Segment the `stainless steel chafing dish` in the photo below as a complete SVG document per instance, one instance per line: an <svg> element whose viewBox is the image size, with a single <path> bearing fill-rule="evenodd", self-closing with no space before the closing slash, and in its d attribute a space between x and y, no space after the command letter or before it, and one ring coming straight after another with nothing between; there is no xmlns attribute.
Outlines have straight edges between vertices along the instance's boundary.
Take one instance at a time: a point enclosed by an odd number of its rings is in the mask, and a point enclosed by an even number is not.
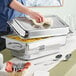
<svg viewBox="0 0 76 76"><path fill-rule="evenodd" d="M53 20L53 26L48 28L48 29L37 28L33 28L29 19L25 18L17 18L12 21L10 21L8 22L11 27L15 30L16 34L14 34L2 37L6 39L6 47L11 50L13 55L21 59L25 60L29 60L38 58L50 55L59 53L59 50L56 50L57 48L65 44L66 42L66 36L69 32L69 28L67 24L61 19L57 16L48 16L51 17Z"/></svg>
<svg viewBox="0 0 76 76"><path fill-rule="evenodd" d="M24 38L36 38L41 37L54 36L66 35L69 31L69 28L67 24L61 19L57 16L53 16L55 15L46 17L47 18L52 18L53 22L53 25L48 28L49 29L41 28L34 28L32 25L32 23L30 19L25 17L23 18L16 18L13 20L8 22L8 23L14 30L17 34L18 35ZM51 22L50 23L51 25Z"/></svg>

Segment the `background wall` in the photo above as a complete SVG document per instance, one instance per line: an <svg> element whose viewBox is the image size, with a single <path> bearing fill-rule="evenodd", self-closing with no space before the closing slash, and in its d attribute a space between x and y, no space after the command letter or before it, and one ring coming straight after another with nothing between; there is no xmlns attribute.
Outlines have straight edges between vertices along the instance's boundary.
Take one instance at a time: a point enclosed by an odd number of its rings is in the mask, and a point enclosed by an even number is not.
<svg viewBox="0 0 76 76"><path fill-rule="evenodd" d="M64 2L63 7L42 7L38 8L40 7L35 8L31 8L31 9L41 13L44 15L57 15L62 18L64 19L62 20L65 20L68 24L73 25L76 27L76 0L64 0ZM69 22L70 19L70 24Z"/></svg>

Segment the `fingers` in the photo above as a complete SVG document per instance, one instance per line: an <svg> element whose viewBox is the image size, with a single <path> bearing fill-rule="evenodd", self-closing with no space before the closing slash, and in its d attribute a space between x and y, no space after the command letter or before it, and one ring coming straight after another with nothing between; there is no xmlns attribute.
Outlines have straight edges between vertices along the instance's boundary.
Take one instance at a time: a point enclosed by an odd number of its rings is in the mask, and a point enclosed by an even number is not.
<svg viewBox="0 0 76 76"><path fill-rule="evenodd" d="M40 15L42 14L37 14L36 18L36 22L40 23L44 21L45 20L44 16Z"/></svg>
<svg viewBox="0 0 76 76"><path fill-rule="evenodd" d="M40 16L39 19L39 23L40 23L44 21L44 17L42 16Z"/></svg>
<svg viewBox="0 0 76 76"><path fill-rule="evenodd" d="M45 19L45 17L39 13L37 12L33 12L33 10L30 14L31 18L35 19L36 21L36 22L40 23L44 21Z"/></svg>

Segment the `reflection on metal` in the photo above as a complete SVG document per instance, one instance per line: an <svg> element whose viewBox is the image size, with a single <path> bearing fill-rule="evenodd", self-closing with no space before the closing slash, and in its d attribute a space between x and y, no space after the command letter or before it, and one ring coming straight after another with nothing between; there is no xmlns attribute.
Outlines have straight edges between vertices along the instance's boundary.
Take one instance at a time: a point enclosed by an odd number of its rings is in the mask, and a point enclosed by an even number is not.
<svg viewBox="0 0 76 76"><path fill-rule="evenodd" d="M30 6L34 7L41 6L62 6L63 4L63 0L47 0L49 1L45 0L26 0L26 6Z"/></svg>

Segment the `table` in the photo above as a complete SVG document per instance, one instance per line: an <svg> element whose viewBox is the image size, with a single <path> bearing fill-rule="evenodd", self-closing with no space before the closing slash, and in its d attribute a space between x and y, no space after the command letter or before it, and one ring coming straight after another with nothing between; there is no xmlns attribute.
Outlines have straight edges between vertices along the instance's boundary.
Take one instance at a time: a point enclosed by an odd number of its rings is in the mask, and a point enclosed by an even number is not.
<svg viewBox="0 0 76 76"><path fill-rule="evenodd" d="M56 67L52 68L49 72L50 72L50 76L65 76L67 72L71 69L74 64L76 64L76 50L75 52L76 46L75 47L76 43L76 36L75 35L71 35L71 36L67 38L67 44L65 46L61 47L61 50L65 50L65 53L67 51L71 52L69 53L72 53L72 57L67 61L63 61L59 63ZM4 54L4 58L6 58L6 56L10 56L4 61L6 61L12 58L11 54L7 54L11 52L7 52L8 51L10 51L6 49L4 50L6 53ZM71 51L69 51L69 50L70 50ZM3 53L3 52L2 51L2 53Z"/></svg>

